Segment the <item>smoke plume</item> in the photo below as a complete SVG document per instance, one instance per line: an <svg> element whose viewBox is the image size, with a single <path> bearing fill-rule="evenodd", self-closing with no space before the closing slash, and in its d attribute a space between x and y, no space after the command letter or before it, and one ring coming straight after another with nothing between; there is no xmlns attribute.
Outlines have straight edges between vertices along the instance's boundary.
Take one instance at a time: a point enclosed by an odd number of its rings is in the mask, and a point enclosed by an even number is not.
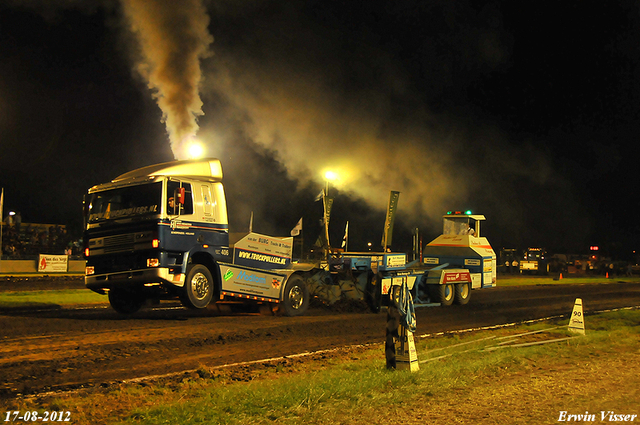
<svg viewBox="0 0 640 425"><path fill-rule="evenodd" d="M331 188L351 195L379 211L386 208L390 190L401 191L399 212L412 216L417 225L430 221L439 227L444 211L469 207L468 196L474 180L469 177L470 166L462 151L463 125L451 123L447 115L434 113L416 94L410 76L392 53L364 40L355 39L345 42L343 33L319 25L305 16L298 5L272 10L255 3L238 5L218 1L212 16L218 18L215 27L219 32L215 60L207 65L207 75L211 76L203 88L209 99L217 99L221 106L216 108L216 122L207 122L202 134L211 144L209 151L215 152L217 143L232 143L238 127L258 144L273 152L291 176L304 184L310 181L324 187L324 172L331 169L339 178L329 183ZM244 31L248 22L252 23L250 31Z"/></svg>
<svg viewBox="0 0 640 425"><path fill-rule="evenodd" d="M250 139L271 154L302 187L323 187L325 170L337 172L338 180L329 183L331 188L379 211L385 211L391 189L401 192L398 212L406 225L439 230L442 216L447 210L471 210L488 218L517 223L526 215L527 205L515 201L511 195L530 191L532 198L549 197L548 205L561 202L573 205L575 198L535 140L514 141L493 122L483 120L479 110L466 98L481 75L495 73L509 55L508 46L501 45L491 25L468 26L464 32L445 25L427 31L416 27L399 42L384 39L384 32L350 31L349 12L308 8L302 0L278 8L275 2L266 0L253 2L220 1L212 4L211 15L215 20L216 58L205 66L209 77L203 88L208 106L217 111L202 127L202 140L207 140L213 157L225 152L220 145L234 145L239 134ZM265 217L273 217L273 205L283 204L296 195L282 190L265 193L277 183L269 175L267 188L240 201L256 203L258 198L265 197ZM244 156L244 168L237 178L245 178L254 165ZM438 9L423 14L433 23L440 22ZM364 21L367 28L375 28L376 20ZM344 16L344 25L334 23ZM470 8L467 18L475 19ZM352 216L351 224L360 219Z"/></svg>
<svg viewBox="0 0 640 425"><path fill-rule="evenodd" d="M131 29L138 39L141 57L137 67L138 72L146 79L162 112L174 155L178 159L186 159L188 142L196 135L198 128L197 118L203 114L199 88L202 77L200 60L209 54L209 46L214 39L208 31L210 19L201 0L122 0L123 11Z"/></svg>

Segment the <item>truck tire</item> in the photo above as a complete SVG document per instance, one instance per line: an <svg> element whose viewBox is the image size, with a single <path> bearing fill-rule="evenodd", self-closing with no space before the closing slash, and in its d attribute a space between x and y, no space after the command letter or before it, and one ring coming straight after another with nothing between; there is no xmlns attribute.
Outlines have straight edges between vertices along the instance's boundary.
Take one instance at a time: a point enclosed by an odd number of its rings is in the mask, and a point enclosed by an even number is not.
<svg viewBox="0 0 640 425"><path fill-rule="evenodd" d="M471 287L469 283L459 283L455 285L455 289L454 302L459 305L464 305L468 303L470 299L471 291Z"/></svg>
<svg viewBox="0 0 640 425"><path fill-rule="evenodd" d="M455 289L453 284L431 284L430 287L430 295L432 302L441 303L442 306L451 306L454 300Z"/></svg>
<svg viewBox="0 0 640 425"><path fill-rule="evenodd" d="M188 308L193 309L202 309L207 307L210 303L212 299L214 282L211 274L208 268L200 264L195 264L189 268L184 286L182 289L180 298L183 305Z"/></svg>
<svg viewBox="0 0 640 425"><path fill-rule="evenodd" d="M112 308L118 313L127 315L132 314L140 310L140 308L145 304L145 299L140 295L131 291L119 289L113 289L109 291L108 296L109 302Z"/></svg>
<svg viewBox="0 0 640 425"><path fill-rule="evenodd" d="M297 275L293 275L288 280L284 289L281 309L283 314L287 316L296 316L303 315L308 309L310 298L308 289L302 277Z"/></svg>

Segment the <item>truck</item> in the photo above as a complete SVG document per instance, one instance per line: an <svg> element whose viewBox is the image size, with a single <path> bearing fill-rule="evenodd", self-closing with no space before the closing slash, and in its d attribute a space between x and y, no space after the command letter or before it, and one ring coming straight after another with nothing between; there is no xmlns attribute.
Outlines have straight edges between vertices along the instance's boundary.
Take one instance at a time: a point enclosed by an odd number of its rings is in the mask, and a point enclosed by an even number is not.
<svg viewBox="0 0 640 425"><path fill-rule="evenodd" d="M549 261L546 250L543 248L530 248L525 249L520 263L520 274L548 274L549 270Z"/></svg>
<svg viewBox="0 0 640 425"><path fill-rule="evenodd" d="M451 285L443 284L429 287L432 299L445 305L449 305L454 301L461 304L465 304L470 296L470 289L489 288L496 286L497 272L497 262L496 255L487 238L481 235L481 222L486 220L484 215L474 214L470 211L449 211L443 218L443 233L425 246L423 250L423 264L428 265L441 265L446 264L448 268L456 268L468 271L470 279L469 285Z"/></svg>
<svg viewBox="0 0 640 425"><path fill-rule="evenodd" d="M90 290L107 296L114 310L123 314L133 314L146 304L168 299L179 299L183 306L193 309L204 309L214 304L251 303L270 313L297 316L305 313L313 296L330 304L339 299L363 299L374 313L388 303L391 286L407 284L418 303L448 305L454 303L467 304L471 289L494 286L495 282L495 255L486 239L479 236L479 223L485 217L459 213L445 215L445 233L424 248L424 257L408 263L406 253L380 252L342 252L328 248L324 259L310 262L292 260L293 238L271 236L250 232L231 247L229 243L229 228L221 162L217 159L175 161L148 166L122 174L111 181L91 187L84 198L84 230L85 284Z"/></svg>
<svg viewBox="0 0 640 425"><path fill-rule="evenodd" d="M84 199L84 256L86 260L85 277L86 287L100 294L106 294L113 309L120 313L130 314L139 310L145 303L178 298L186 308L201 309L216 301L249 300L263 303L292 316L304 313L309 303L307 287L291 265L291 238L277 238L250 233L240 242L233 259L229 247L229 229L221 163L218 159L176 161L144 167L121 175L109 182L91 187Z"/></svg>
<svg viewBox="0 0 640 425"><path fill-rule="evenodd" d="M346 252L333 259L330 269L335 270L333 277L335 284L331 285L318 284L319 279L315 277L307 281L313 294L330 303L342 298L364 299L372 312L377 312L389 303L389 295L392 287L406 285L412 293L414 306L449 306L455 303L462 305L469 303L472 289L496 287L497 267L496 255L486 237L481 236L480 223L487 219L482 215L476 215L469 211L449 211L443 217L443 232L423 248L420 258L409 262L405 253Z"/></svg>

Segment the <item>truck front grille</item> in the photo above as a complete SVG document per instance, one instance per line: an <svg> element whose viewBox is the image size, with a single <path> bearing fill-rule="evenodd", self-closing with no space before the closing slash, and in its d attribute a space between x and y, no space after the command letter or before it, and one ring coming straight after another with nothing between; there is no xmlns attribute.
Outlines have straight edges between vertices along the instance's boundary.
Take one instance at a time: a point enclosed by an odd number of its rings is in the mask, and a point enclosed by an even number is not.
<svg viewBox="0 0 640 425"><path fill-rule="evenodd" d="M104 238L104 253L110 253L126 251L133 250L134 248L135 238L133 233L125 234L107 237Z"/></svg>

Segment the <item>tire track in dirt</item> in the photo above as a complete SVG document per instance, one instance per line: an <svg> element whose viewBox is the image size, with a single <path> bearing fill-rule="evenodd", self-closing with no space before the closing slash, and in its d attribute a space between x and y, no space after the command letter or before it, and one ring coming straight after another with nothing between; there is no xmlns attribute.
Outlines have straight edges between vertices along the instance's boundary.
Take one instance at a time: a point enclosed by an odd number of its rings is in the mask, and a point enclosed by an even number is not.
<svg viewBox="0 0 640 425"><path fill-rule="evenodd" d="M100 384L145 376L192 370L204 365L209 367L358 344L378 343L384 340L386 315L357 312L341 313L315 308L302 318L272 317L244 313L220 315L210 311L195 311L176 309L153 309L142 311L129 319L121 317L110 309L64 309L42 312L0 312L0 342L0 362L3 378L0 384L0 398L12 398L19 394L31 394L49 390ZM570 313L576 296L583 299L585 312L640 304L640 284L607 283L591 285L555 285L497 288L473 292L472 300L468 305L417 309L418 334L434 333L513 322Z"/></svg>

